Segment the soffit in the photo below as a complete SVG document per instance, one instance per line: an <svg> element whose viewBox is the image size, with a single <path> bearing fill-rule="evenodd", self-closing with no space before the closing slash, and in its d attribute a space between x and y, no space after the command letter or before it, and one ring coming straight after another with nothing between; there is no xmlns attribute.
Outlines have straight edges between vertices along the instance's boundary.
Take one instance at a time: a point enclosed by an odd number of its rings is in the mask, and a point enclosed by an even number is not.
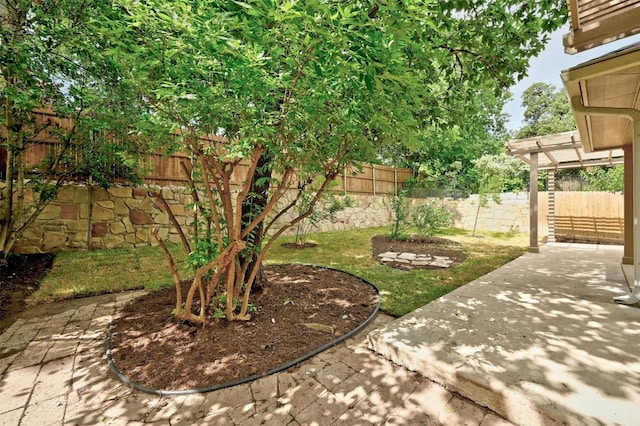
<svg viewBox="0 0 640 426"><path fill-rule="evenodd" d="M564 85L570 100L578 100L584 107L627 108L640 109L639 91L640 87L640 45L636 44L561 72ZM633 131L633 122L624 116L590 114L577 109L574 104L573 112L585 151L589 152L619 148L632 143Z"/></svg>

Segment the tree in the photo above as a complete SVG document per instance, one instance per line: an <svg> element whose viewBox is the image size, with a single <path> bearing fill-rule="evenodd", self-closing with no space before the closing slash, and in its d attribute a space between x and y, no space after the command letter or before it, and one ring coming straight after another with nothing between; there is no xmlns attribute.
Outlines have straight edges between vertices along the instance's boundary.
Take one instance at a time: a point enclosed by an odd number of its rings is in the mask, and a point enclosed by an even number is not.
<svg viewBox="0 0 640 426"><path fill-rule="evenodd" d="M123 176L131 179L135 178L135 162L125 154L138 151L137 145L127 134L128 117L140 116L141 110L129 108L129 96L109 58L100 53L101 45L89 41L86 24L94 15L103 12L105 1L43 0L36 2L24 0L2 0L0 4L0 99L2 111L0 150L3 155L1 175L6 182L0 189L0 261L4 262L22 233L37 217L67 178L80 173L91 176L100 184L107 185L112 172L105 176L106 170L113 168ZM30 145L45 139L57 139L57 144L42 164L27 164L25 154ZM28 192L33 192L33 202L26 202ZM71 159L72 154L81 154L82 160Z"/></svg>
<svg viewBox="0 0 640 426"><path fill-rule="evenodd" d="M624 191L624 165L618 165L613 167L594 167L580 170L580 176L586 180L591 190L609 192L620 192Z"/></svg>
<svg viewBox="0 0 640 426"><path fill-rule="evenodd" d="M135 85L154 112L153 119L179 136L166 139L192 156L194 167L184 166L192 177L194 202L203 221L192 242L183 237L183 247L201 259L183 305L179 275L168 252L164 251L173 270L177 293L176 316L193 322L204 323L211 312L223 309L226 320L249 320L248 301L265 254L278 236L310 215L325 189L346 167L375 157L384 144L416 145L420 131L431 125L446 127L446 121L465 112L450 108L476 97L480 88L498 93L525 73L528 58L542 50L547 34L564 21L566 13L564 1L522 2L509 0L481 3L473 1L421 2L282 2L261 0L246 2L224 1L150 0L143 2L121 0L115 9L122 15L95 19L95 32L113 42L107 53L122 64L123 78ZM307 188L318 188L307 209L278 229L277 219L294 210ZM243 181L239 188L231 186L231 175ZM191 308L197 291L200 299L200 308ZM204 257L197 247L205 247Z"/></svg>
<svg viewBox="0 0 640 426"><path fill-rule="evenodd" d="M475 235L476 228L479 215L481 208L486 207L490 198L497 204L500 204L500 195L502 192L522 189L522 183L526 177L527 167L519 158L513 157L502 153L498 155L486 155L474 161L475 170L479 179L479 200L472 235Z"/></svg>
<svg viewBox="0 0 640 426"><path fill-rule="evenodd" d="M406 199L406 191L403 190L391 196L387 199L386 206L390 216L390 229L389 238L393 241L401 241L407 239L407 232L409 228L410 207Z"/></svg>
<svg viewBox="0 0 640 426"><path fill-rule="evenodd" d="M476 91L476 95L459 107L468 113L463 114L457 123L447 127L431 126L424 129L420 132L421 141L419 154L421 172L431 184L439 188L444 188L452 190L455 182L455 190L465 193L469 193L477 190L478 183L473 172L473 161L485 155L497 154L503 150L503 141L505 132L504 117L501 111L505 100L504 95L497 96L486 88Z"/></svg>
<svg viewBox="0 0 640 426"><path fill-rule="evenodd" d="M556 90L555 86L545 83L535 83L524 91L522 97L522 106L525 107L524 120L525 125L517 132L517 138L526 138L570 131L576 128L570 104L563 90Z"/></svg>

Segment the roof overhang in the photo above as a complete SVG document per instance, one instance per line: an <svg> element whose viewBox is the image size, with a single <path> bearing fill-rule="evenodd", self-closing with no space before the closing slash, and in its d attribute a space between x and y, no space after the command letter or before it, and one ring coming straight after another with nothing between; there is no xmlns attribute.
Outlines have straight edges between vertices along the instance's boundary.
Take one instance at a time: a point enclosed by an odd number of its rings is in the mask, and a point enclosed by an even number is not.
<svg viewBox="0 0 640 426"><path fill-rule="evenodd" d="M640 44L636 44L561 72L565 88L572 105L575 119L585 152L593 152L620 148L633 142L633 123L623 110L640 109Z"/></svg>
<svg viewBox="0 0 640 426"><path fill-rule="evenodd" d="M571 29L569 33L564 35L563 41L566 53L572 54L580 52L629 36L640 33L640 0L568 0L569 12Z"/></svg>
<svg viewBox="0 0 640 426"><path fill-rule="evenodd" d="M624 163L623 149L614 149L589 153L585 152L581 143L580 136L577 131L573 131L531 138L506 141L505 147L507 154L518 157L529 165L531 160L531 154L538 153L538 170L552 170L576 168L583 168L591 166L611 166Z"/></svg>

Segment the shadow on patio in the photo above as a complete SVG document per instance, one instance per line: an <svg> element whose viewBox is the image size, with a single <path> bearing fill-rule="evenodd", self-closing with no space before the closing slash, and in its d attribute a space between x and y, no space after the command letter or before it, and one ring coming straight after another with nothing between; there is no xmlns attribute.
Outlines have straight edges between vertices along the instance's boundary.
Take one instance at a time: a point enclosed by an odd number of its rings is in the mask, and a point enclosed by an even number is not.
<svg viewBox="0 0 640 426"><path fill-rule="evenodd" d="M640 360L636 354L640 343L640 308L614 304L612 297L628 290L620 263L623 247L553 243L543 246L539 254L527 254L392 323L371 332L368 337L370 347L391 360L412 369L518 424L547 424L554 421L569 424L636 424L640 416Z"/></svg>

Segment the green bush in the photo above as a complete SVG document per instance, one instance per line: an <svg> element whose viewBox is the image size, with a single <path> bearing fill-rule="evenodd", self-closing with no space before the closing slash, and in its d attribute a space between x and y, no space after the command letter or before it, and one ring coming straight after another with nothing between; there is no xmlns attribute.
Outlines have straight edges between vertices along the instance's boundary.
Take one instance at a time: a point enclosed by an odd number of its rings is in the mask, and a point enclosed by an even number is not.
<svg viewBox="0 0 640 426"><path fill-rule="evenodd" d="M415 209L412 215L413 223L417 229L419 235L431 236L436 233L437 229L449 226L452 221L451 213L442 205L432 200L428 200L426 203L419 206Z"/></svg>
<svg viewBox="0 0 640 426"><path fill-rule="evenodd" d="M296 230L296 235L295 244L300 245L304 245L307 237L311 230L317 228L320 222L324 220L328 220L335 221L338 212L354 206L354 200L347 195L339 197L333 193L325 192L321 196L314 207L311 214L298 223ZM298 205L298 214L303 215L310 207L310 203L316 195L316 192L306 192L302 194L300 203Z"/></svg>
<svg viewBox="0 0 640 426"><path fill-rule="evenodd" d="M396 195L390 197L387 207L391 217L391 225L389 237L394 241L407 239L408 221L410 209L406 201L406 191L402 190Z"/></svg>

